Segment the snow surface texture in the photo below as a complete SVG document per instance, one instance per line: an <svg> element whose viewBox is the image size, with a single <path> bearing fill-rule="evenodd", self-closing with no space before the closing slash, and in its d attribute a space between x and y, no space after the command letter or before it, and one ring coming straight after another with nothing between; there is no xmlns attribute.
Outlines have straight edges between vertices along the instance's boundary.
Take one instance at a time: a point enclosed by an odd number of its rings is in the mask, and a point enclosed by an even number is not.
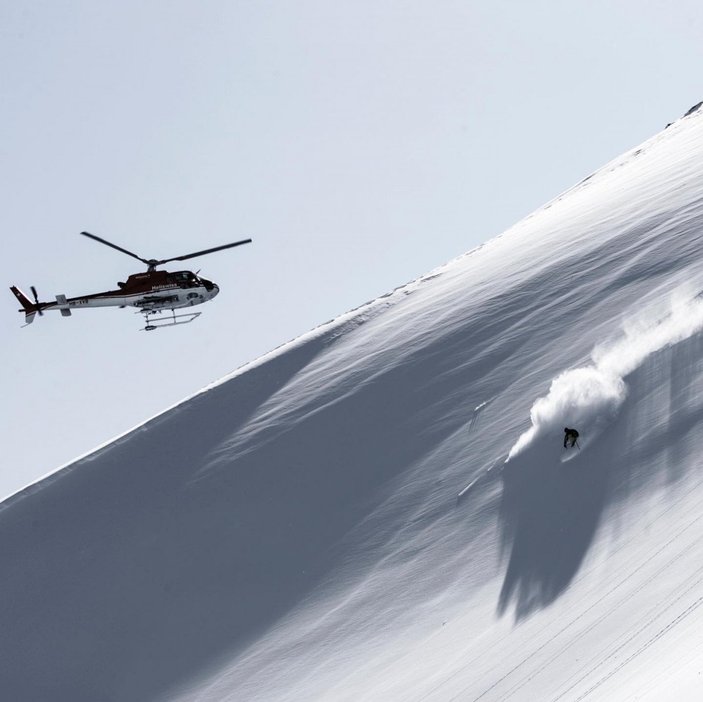
<svg viewBox="0 0 703 702"><path fill-rule="evenodd" d="M614 161L496 239L422 278L286 345L3 503L0 513L3 596L0 602L0 683L3 699L72 702L339 700L698 700L703 689L703 493L698 436L703 418L703 260L703 116L696 110L647 142ZM579 428L582 446L563 464L563 426Z"/></svg>

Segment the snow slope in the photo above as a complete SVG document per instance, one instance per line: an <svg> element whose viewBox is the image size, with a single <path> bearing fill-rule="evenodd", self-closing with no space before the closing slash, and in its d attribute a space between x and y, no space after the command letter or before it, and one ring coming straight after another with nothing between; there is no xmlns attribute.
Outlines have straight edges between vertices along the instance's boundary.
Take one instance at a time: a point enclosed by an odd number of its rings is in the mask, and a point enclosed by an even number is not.
<svg viewBox="0 0 703 702"><path fill-rule="evenodd" d="M0 549L3 595L0 604L0 684L2 699L77 702L335 700L698 700L703 693L703 486L696 441L703 416L703 263L700 256L703 204L703 114L696 110L641 146L628 152L483 247L286 345L1 504ZM560 443L567 424L581 431L581 449L565 455Z"/></svg>

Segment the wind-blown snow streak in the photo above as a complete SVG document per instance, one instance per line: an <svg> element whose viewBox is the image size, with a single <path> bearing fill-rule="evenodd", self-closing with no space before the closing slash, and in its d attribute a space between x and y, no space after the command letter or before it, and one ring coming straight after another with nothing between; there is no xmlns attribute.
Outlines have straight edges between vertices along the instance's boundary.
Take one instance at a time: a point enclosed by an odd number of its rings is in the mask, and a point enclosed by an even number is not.
<svg viewBox="0 0 703 702"><path fill-rule="evenodd" d="M703 301L681 285L703 279L703 113L696 112L629 152L492 241L416 282L287 344L1 505L0 514L0 687L3 699L63 702L309 702L596 699L659 701L676 678L681 700L700 697L700 664L690 665L680 653L702 658L703 482L698 439L703 420ZM589 447L560 462L563 425L577 426ZM502 460L517 436L510 462Z"/></svg>
<svg viewBox="0 0 703 702"><path fill-rule="evenodd" d="M532 426L520 436L509 452L506 463L517 456L537 438L547 434L560 434L564 425L579 428L581 445L590 444L615 417L627 395L626 377L636 369L650 355L690 337L703 329L703 299L698 295L692 296L681 290L672 295L669 311L663 316L649 311L625 321L623 335L613 343L598 345L591 353L591 364L562 372L552 381L548 394L535 400L530 412Z"/></svg>

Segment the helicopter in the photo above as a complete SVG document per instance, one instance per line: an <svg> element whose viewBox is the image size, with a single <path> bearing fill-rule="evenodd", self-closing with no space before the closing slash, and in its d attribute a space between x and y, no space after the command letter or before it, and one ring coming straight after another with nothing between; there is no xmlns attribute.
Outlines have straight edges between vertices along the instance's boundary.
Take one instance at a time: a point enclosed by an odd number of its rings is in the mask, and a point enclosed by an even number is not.
<svg viewBox="0 0 703 702"><path fill-rule="evenodd" d="M122 308L129 306L136 307L145 319L144 331L152 331L159 328L193 322L202 313L192 312L176 314L175 310L201 304L214 298L219 292L219 288L215 283L189 271L168 272L163 270L155 270L157 266L173 261L181 261L249 243L253 240L246 239L184 255L160 260L143 258L128 250L88 232L81 232L82 235L131 256L147 265L147 271L130 275L125 282L117 282L118 289L70 298L62 294L56 296L56 301L40 303L35 286L30 286L33 302L16 286L9 287L22 306L19 311L25 314L25 327L33 322L37 314L41 317L46 310L59 310L63 316L71 316L73 309L115 306ZM172 313L164 318L152 318L167 311Z"/></svg>

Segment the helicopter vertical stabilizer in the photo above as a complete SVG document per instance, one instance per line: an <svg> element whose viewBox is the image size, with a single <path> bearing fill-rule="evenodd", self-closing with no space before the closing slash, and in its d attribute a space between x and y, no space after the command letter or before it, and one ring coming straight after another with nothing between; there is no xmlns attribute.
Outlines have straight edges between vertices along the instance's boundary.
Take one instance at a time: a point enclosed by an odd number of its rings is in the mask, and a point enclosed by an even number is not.
<svg viewBox="0 0 703 702"><path fill-rule="evenodd" d="M20 289L15 286L11 286L10 288L13 293L21 304L24 311L27 312L35 310L36 306L30 300Z"/></svg>
<svg viewBox="0 0 703 702"><path fill-rule="evenodd" d="M36 314L38 312L40 316L42 315L41 306L38 300L36 290L33 285L31 289L35 299L35 303L32 303L30 299L16 286L11 286L11 290L22 306L20 312L24 311L25 315L25 326L33 322Z"/></svg>

